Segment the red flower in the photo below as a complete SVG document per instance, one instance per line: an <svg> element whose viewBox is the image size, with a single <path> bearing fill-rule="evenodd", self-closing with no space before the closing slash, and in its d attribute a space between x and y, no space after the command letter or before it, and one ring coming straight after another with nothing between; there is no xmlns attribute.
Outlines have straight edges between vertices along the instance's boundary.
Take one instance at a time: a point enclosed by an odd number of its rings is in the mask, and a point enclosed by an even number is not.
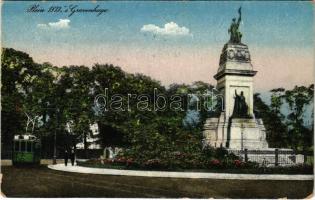
<svg viewBox="0 0 315 200"><path fill-rule="evenodd" d="M113 163L122 164L126 164L127 160L125 157L116 157L118 158L114 158L112 161Z"/></svg>
<svg viewBox="0 0 315 200"><path fill-rule="evenodd" d="M127 166L129 166L133 163L133 159L131 158L130 158L129 159L128 158L126 162Z"/></svg>
<svg viewBox="0 0 315 200"><path fill-rule="evenodd" d="M234 160L234 162L235 166L239 167L243 164L242 161L238 160Z"/></svg>
<svg viewBox="0 0 315 200"><path fill-rule="evenodd" d="M218 159L215 159L211 160L210 164L213 165L217 165L215 166L220 165L220 161Z"/></svg>

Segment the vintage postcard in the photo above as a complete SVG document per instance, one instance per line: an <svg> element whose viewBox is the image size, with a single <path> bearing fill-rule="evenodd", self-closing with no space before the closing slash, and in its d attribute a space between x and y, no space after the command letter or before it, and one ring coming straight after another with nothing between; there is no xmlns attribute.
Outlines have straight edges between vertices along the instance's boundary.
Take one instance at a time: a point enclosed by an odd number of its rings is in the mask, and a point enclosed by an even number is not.
<svg viewBox="0 0 315 200"><path fill-rule="evenodd" d="M80 197L109 198L235 198L239 199L312 198L314 183L314 67L315 63L314 38L314 3L310 1L2 1L1 6L1 196L6 197L27 197L58 198Z"/></svg>

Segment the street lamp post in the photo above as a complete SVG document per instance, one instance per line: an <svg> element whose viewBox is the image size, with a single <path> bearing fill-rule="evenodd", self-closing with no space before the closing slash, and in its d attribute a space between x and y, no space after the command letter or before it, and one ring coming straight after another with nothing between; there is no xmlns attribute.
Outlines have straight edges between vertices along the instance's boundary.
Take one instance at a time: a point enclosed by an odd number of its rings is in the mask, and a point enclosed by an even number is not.
<svg viewBox="0 0 315 200"><path fill-rule="evenodd" d="M58 120L59 109L57 108L55 109L56 113L56 125L54 133L54 146L53 159L53 163L54 165L57 164L56 157L57 159L57 149L56 144L57 136L56 138L57 134Z"/></svg>
<svg viewBox="0 0 315 200"><path fill-rule="evenodd" d="M54 165L57 164L56 159L56 129L55 127L54 136L54 145L53 158L53 163Z"/></svg>
<svg viewBox="0 0 315 200"><path fill-rule="evenodd" d="M244 132L243 134L244 130L244 126L242 122L241 127L241 149L243 152L244 148L244 144L243 141L244 143L243 139L244 140L243 136Z"/></svg>

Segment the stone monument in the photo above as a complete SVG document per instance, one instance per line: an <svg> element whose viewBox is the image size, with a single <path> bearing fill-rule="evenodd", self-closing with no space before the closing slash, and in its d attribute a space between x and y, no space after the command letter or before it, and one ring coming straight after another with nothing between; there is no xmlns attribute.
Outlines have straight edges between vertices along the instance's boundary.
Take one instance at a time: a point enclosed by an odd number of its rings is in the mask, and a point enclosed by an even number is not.
<svg viewBox="0 0 315 200"><path fill-rule="evenodd" d="M238 20L234 18L228 31L230 35L230 39L224 46L220 58L219 67L217 72L214 77L217 81L216 89L219 91L224 98L224 104L220 116L216 117L208 118L204 126L204 144L216 147L224 147L230 149L235 149L239 150L248 149L268 149L268 144L266 140L265 128L261 119L256 118L253 111L253 79L257 71L254 71L251 61L250 53L247 45L243 44L241 41L242 35L239 30L239 26L241 21L241 7L238 11L239 15Z"/></svg>
<svg viewBox="0 0 315 200"><path fill-rule="evenodd" d="M239 15L238 20L234 18L228 31L230 35L230 40L224 46L221 53L218 70L214 77L217 81L216 90L220 92L217 96L224 99L222 108L205 121L203 135L204 137L203 142L204 146L210 146L216 148L222 147L246 160L253 161L267 166L278 165L292 165L299 164L304 162L304 157L300 154L296 155L292 149L282 149L269 148L266 139L266 131L262 119L256 117L254 113L253 90L253 79L257 72L253 70L248 46L241 42L242 34L239 30L239 26L241 21L241 7L238 11Z"/></svg>

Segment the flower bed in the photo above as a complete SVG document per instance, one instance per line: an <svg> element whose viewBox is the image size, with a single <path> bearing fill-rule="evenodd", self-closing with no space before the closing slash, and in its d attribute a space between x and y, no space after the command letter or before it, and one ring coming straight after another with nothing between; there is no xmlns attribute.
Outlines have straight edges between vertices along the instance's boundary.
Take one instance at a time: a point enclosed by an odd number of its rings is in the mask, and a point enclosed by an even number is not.
<svg viewBox="0 0 315 200"><path fill-rule="evenodd" d="M226 151L224 148L213 149L209 148L201 150L203 152L193 153L189 153L177 151L173 152L167 152L167 154L160 154L160 157L156 158L152 157L148 158L142 155L129 153L126 151L122 153L113 159L92 159L85 162L78 162L78 165L89 167L107 168L116 169L146 170L171 171L207 172L226 173L235 173L268 174L313 174L313 165L302 165L287 167L263 167L258 165L260 164L253 162L245 162L235 155Z"/></svg>
<svg viewBox="0 0 315 200"><path fill-rule="evenodd" d="M232 162L222 161L214 159L209 162L207 167L199 168L183 168L173 167L167 166L167 162L163 161L159 159L150 159L140 164L136 162L130 158L121 157L114 159L93 159L83 162L78 162L78 165L81 166L99 168L119 169L140 170L147 170L170 171L200 172L226 173L254 174L313 174L313 166L309 165L301 165L286 167L281 166L275 167L262 167L258 166L258 164L250 162L246 163L240 160L233 160Z"/></svg>

